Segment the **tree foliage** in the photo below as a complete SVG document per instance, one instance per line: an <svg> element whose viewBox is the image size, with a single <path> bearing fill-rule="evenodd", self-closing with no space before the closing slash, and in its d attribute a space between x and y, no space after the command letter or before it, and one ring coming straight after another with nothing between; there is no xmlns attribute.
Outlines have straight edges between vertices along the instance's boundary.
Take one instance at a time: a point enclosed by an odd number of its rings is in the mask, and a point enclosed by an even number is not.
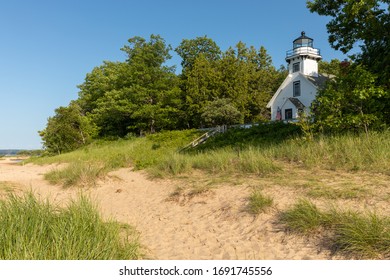
<svg viewBox="0 0 390 280"><path fill-rule="evenodd" d="M61 153L75 149L87 143L94 137L125 137L128 133L135 134L153 133L157 131L187 128L195 128L225 124L256 122L269 119L269 111L265 106L287 74L284 66L278 70L272 65L272 60L264 47L247 46L242 41L222 52L216 42L206 36L183 40L175 50L181 58L182 73L177 74L174 66L168 66L172 49L160 35L151 35L148 40L138 36L129 39L127 44L120 49L127 55L125 61L115 62L105 61L86 75L85 80L79 87L79 97L67 107L60 107L55 110L55 115L48 119L47 127L40 132L45 148L52 153ZM311 0L306 3L311 12L331 17L327 27L329 34L329 41L332 47L347 53L359 42L362 52L352 57L353 64L344 63L344 67L340 67L340 61L320 62L319 67L320 72L335 75L320 92L313 105L315 125L323 131L366 130L390 124L390 29L389 0L336 0Z"/></svg>
<svg viewBox="0 0 390 280"><path fill-rule="evenodd" d="M378 81L389 89L390 87L390 1L388 0L339 0L335 1L329 0L313 0L306 3L311 12L315 12L320 15L333 17L327 25L329 36L329 41L332 47L345 53L349 52L355 45L356 43L361 44L361 48L362 52L356 57L359 62L367 66L370 71L380 75Z"/></svg>
<svg viewBox="0 0 390 280"><path fill-rule="evenodd" d="M160 36L151 35L149 41L139 37L135 37L128 40L129 44L120 49L127 54L126 62L106 62L101 66L96 68L86 76L85 82L80 86L79 103L98 127L100 136L113 136L122 137L129 133L152 132L163 129L171 129L176 126L179 115L180 91L178 85L178 79L174 72L174 68L164 65L171 57L169 53L171 49Z"/></svg>
<svg viewBox="0 0 390 280"><path fill-rule="evenodd" d="M53 153L65 152L79 147L88 142L93 137L102 138L112 138L124 137L129 134L153 133L157 131L210 126L226 124L256 122L269 119L269 111L265 106L286 75L286 69L276 70L266 49L262 45L259 49L241 42L223 52L215 42L206 36L183 40L175 50L182 58L182 72L176 75L174 67L169 67L167 63L171 57L172 48L159 35L151 35L148 40L141 37L132 37L121 50L126 54L126 60L114 62L105 61L86 75L85 80L79 87L79 98L66 107L56 108L56 115L48 120L47 128L40 132L46 148ZM319 67L331 73L335 72L339 61L333 61L329 63L322 63Z"/></svg>
<svg viewBox="0 0 390 280"><path fill-rule="evenodd" d="M349 52L356 44L360 44L361 52L350 57L354 60L354 65L350 66L345 62L341 72L337 73L337 62L334 61L327 65L319 65L324 69L329 70L330 74L334 74L338 77L329 82L326 88L319 93L315 104L317 108L315 113L318 125L323 129L337 131L349 129L366 130L390 124L390 12L390 0L367 0L363 1L347 0L330 1L326 0L313 0L306 3L311 12L315 12L321 15L332 17L327 26L329 34L329 41L332 47L345 53Z"/></svg>
<svg viewBox="0 0 390 280"><path fill-rule="evenodd" d="M81 108L74 102L67 107L60 107L55 110L55 115L49 118L46 128L39 132L44 144L44 147L48 153L58 154L70 151L78 148L90 142L96 131L95 127L86 116L82 115Z"/></svg>
<svg viewBox="0 0 390 280"><path fill-rule="evenodd" d="M216 42L206 36L198 37L194 39L184 39L181 43L175 50L179 55L182 59L181 64L183 68L183 72L184 72L193 68L196 60L201 55L208 61L215 61L219 59L222 53L219 47Z"/></svg>
<svg viewBox="0 0 390 280"><path fill-rule="evenodd" d="M375 129L379 128L388 121L383 113L386 105L382 100L390 98L389 94L381 86L377 86L376 81L377 77L362 66L358 64L351 64L353 65L339 67L338 75L327 83L325 88L319 91L316 99L312 104L315 117L315 124L321 131L328 132L360 131L362 130L366 132L371 128Z"/></svg>
<svg viewBox="0 0 390 280"><path fill-rule="evenodd" d="M204 107L203 112L201 116L204 121L205 125L211 126L230 125L240 123L242 120L242 115L238 109L233 106L231 100L227 99L216 99L208 104Z"/></svg>
<svg viewBox="0 0 390 280"><path fill-rule="evenodd" d="M339 75L340 65L343 62L341 62L337 59L333 59L329 62L325 61L322 60L318 62L318 72L324 74L336 76ZM350 62L345 62L345 64L348 64Z"/></svg>
<svg viewBox="0 0 390 280"><path fill-rule="evenodd" d="M272 64L272 60L263 46L258 50L252 46L248 47L242 42L238 42L235 47L231 47L218 57L211 54L198 53L192 63L186 69L181 76L184 104L184 109L187 113L187 119L188 127L196 127L205 125L204 120L201 116L204 110L204 106L217 99L229 99L233 107L237 108L243 117L240 121L247 122L252 122L268 118L269 111L266 108L266 104L279 85L281 78L286 73L277 71ZM191 41L186 40L184 47L179 47L180 51L190 44L195 50L202 49L201 47L195 47L197 40Z"/></svg>

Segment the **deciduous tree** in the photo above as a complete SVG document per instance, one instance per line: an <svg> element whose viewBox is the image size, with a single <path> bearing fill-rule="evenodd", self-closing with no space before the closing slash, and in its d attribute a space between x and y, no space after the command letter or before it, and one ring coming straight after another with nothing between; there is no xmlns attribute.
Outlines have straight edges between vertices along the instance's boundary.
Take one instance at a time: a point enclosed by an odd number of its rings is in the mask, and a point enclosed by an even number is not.
<svg viewBox="0 0 390 280"><path fill-rule="evenodd" d="M360 44L362 52L357 57L358 62L362 63L367 66L370 71L379 75L379 82L384 85L389 89L390 85L390 0L339 0L335 1L331 0L313 0L306 3L311 12L315 12L320 15L329 16L332 18L327 25L329 36L329 41L332 47L345 53L349 52L356 44Z"/></svg>
<svg viewBox="0 0 390 280"><path fill-rule="evenodd" d="M102 66L94 68L92 72L87 75L84 83L79 86L80 90L78 102L97 126L100 136L107 136L122 137L130 132L134 133L147 132L153 133L158 130L165 129L173 129L178 126L181 114L180 93L178 79L174 72L174 67L169 67L165 64L170 58L171 47L158 35L151 35L149 41L141 37L134 37L129 39L127 44L121 50L127 54L126 62L105 62Z"/></svg>
<svg viewBox="0 0 390 280"><path fill-rule="evenodd" d="M241 123L242 119L242 115L238 109L233 106L231 100L223 98L225 99L217 99L209 103L204 107L202 115L204 122L207 126L228 125L236 124Z"/></svg>
<svg viewBox="0 0 390 280"><path fill-rule="evenodd" d="M315 124L321 131L328 132L341 132L351 130L358 131L362 130L366 132L371 128L376 129L381 127L385 122L388 117L383 114L385 104L380 100L383 98L389 98L388 92L376 84L376 76L364 69L361 65L355 64L348 66L341 68L337 76L329 81L323 89L319 91L316 99L312 104L315 117Z"/></svg>
<svg viewBox="0 0 390 280"><path fill-rule="evenodd" d="M43 145L47 152L54 154L59 154L71 151L80 147L90 142L96 131L95 127L86 116L82 115L81 109L74 101L67 107L60 107L55 110L55 115L49 118L46 128L39 133L43 141Z"/></svg>

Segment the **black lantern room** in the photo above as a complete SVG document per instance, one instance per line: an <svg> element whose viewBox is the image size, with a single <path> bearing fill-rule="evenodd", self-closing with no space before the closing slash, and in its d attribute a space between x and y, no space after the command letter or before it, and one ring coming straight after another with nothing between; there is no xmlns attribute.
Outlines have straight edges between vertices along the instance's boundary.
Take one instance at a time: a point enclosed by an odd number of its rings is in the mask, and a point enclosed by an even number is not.
<svg viewBox="0 0 390 280"><path fill-rule="evenodd" d="M301 34L301 36L294 40L293 43L293 49L299 48L302 47L309 47L313 48L313 39L306 36L304 31L302 31Z"/></svg>

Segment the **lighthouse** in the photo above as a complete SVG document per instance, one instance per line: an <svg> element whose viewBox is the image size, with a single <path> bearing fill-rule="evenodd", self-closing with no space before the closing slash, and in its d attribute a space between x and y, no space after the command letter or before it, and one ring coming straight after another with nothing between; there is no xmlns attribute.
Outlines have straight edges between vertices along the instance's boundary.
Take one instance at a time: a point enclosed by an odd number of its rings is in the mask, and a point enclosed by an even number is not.
<svg viewBox="0 0 390 280"><path fill-rule="evenodd" d="M301 32L301 36L297 38L293 41L293 49L287 51L285 59L288 64L288 75L268 103L266 107L271 109L271 121L295 121L301 117L305 113L306 115L310 113L310 108L311 104L316 97L319 88L321 88L329 77L318 72L318 63L322 58L320 50L314 47L313 43L313 39L306 36L305 32Z"/></svg>

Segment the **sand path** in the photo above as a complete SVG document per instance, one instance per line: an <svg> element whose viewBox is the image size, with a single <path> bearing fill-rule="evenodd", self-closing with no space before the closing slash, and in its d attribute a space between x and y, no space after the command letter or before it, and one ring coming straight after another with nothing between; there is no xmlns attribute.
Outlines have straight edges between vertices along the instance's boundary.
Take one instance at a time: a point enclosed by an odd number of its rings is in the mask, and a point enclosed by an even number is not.
<svg viewBox="0 0 390 280"><path fill-rule="evenodd" d="M43 174L56 166L40 166L29 164L22 166L13 164L10 159L0 160L0 182L11 182L17 185L16 189L22 191L31 189L38 195L60 203L65 202L71 197L75 197L81 191L91 196L98 204L104 216L133 225L140 233L141 243L145 246L146 258L155 259L309 259L332 259L328 250L319 251L314 245L303 238L287 234L279 229L275 222L276 208L257 216L247 213L246 207L250 189L238 186L223 186L194 196L182 195L176 197L171 195L180 185L180 181L162 180L148 180L146 175L142 172L135 172L130 169L121 169L110 173L110 176L95 187L87 189L73 188L64 189L60 186L52 186L43 179Z"/></svg>

